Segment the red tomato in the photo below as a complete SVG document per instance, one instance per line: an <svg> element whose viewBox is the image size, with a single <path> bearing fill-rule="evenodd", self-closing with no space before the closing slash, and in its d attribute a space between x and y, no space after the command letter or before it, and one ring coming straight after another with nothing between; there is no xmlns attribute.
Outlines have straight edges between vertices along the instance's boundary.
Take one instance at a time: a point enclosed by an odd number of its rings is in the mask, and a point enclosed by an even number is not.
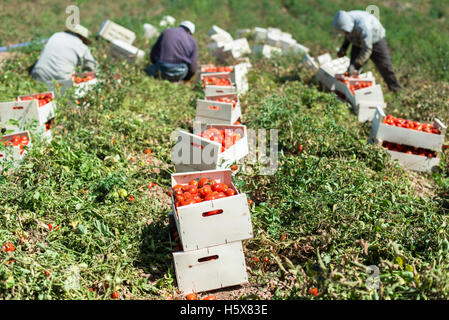
<svg viewBox="0 0 449 320"><path fill-rule="evenodd" d="M201 178L198 184L198 185L200 188L207 184L209 180L210 179L205 178Z"/></svg>
<svg viewBox="0 0 449 320"><path fill-rule="evenodd" d="M205 198L208 194L212 193L212 187L209 185L205 185L205 186L199 189L199 195L203 198Z"/></svg>
<svg viewBox="0 0 449 320"><path fill-rule="evenodd" d="M179 189L182 189L183 186L179 184L178 184L174 186L173 189L175 191Z"/></svg>
<svg viewBox="0 0 449 320"><path fill-rule="evenodd" d="M206 297L202 299L204 300L216 300L216 297L214 296L206 296Z"/></svg>
<svg viewBox="0 0 449 320"><path fill-rule="evenodd" d="M226 191L227 189L227 185L223 183L217 183L213 185L212 184L212 189L213 191L222 192ZM226 186L226 190L225 191L225 186Z"/></svg>
<svg viewBox="0 0 449 320"><path fill-rule="evenodd" d="M226 195L229 196L227 197L232 196L236 194L234 190L230 188L228 188L226 192Z"/></svg>
<svg viewBox="0 0 449 320"><path fill-rule="evenodd" d="M186 298L188 299L186 300L197 300L197 295L195 293L192 293L188 294Z"/></svg>
<svg viewBox="0 0 449 320"><path fill-rule="evenodd" d="M197 201L195 199L191 198L188 199L183 202L182 203L183 206L189 205L197 203Z"/></svg>
<svg viewBox="0 0 449 320"><path fill-rule="evenodd" d="M191 194L196 194L198 193L198 189L197 186L191 185L189 185L187 192L189 192Z"/></svg>
<svg viewBox="0 0 449 320"><path fill-rule="evenodd" d="M189 183L189 185L194 186L198 186L198 184L199 184L197 180L191 180Z"/></svg>

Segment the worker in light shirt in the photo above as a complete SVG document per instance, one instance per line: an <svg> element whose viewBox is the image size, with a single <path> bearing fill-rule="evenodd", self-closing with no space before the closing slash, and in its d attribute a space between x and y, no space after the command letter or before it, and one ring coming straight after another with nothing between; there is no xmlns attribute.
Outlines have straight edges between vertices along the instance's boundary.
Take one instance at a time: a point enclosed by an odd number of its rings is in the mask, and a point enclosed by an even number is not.
<svg viewBox="0 0 449 320"><path fill-rule="evenodd" d="M66 31L53 34L49 39L42 52L37 62L31 70L31 76L35 79L42 82L46 82L54 80L70 80L77 66L82 66L83 71L92 71L96 72L98 67L98 63L93 57L89 48L90 40L88 39L89 33L88 29L80 25L76 25L72 27L68 27Z"/></svg>
<svg viewBox="0 0 449 320"><path fill-rule="evenodd" d="M362 66L366 64L369 59L373 61L387 85L390 91L397 92L402 89L395 74L391 60L389 48L385 39L385 30L377 18L373 15L365 11L356 10L347 12L340 10L334 17L332 24L337 34L344 34L345 39L338 53L339 58L345 56L349 45L352 44L350 59L350 65L347 71L353 75L358 74Z"/></svg>
<svg viewBox="0 0 449 320"><path fill-rule="evenodd" d="M151 50L150 59L153 64L148 66L145 71L150 76L165 79L174 82L185 80L190 80L197 71L198 67L198 51L197 44L193 36L195 29L195 25L189 21L184 21L177 27L164 30L159 37Z"/></svg>

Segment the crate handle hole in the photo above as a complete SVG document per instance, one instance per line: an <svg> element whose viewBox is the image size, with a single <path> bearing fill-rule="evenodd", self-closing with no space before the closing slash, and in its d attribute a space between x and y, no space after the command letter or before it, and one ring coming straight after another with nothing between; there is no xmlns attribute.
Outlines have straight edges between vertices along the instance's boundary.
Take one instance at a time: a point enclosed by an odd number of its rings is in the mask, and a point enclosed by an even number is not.
<svg viewBox="0 0 449 320"><path fill-rule="evenodd" d="M216 260L220 257L217 255L211 255L213 256L209 256L198 259L198 263L199 261L200 263L209 261L214 260Z"/></svg>
<svg viewBox="0 0 449 320"><path fill-rule="evenodd" d="M223 213L223 210L221 209L217 210L216 210L205 212L201 215L204 217L205 217L221 214Z"/></svg>

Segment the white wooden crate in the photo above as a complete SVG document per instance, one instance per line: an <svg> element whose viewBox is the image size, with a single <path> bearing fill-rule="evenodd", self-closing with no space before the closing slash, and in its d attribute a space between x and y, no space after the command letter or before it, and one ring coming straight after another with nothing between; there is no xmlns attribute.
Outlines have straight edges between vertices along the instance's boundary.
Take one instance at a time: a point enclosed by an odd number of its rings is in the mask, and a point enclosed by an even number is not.
<svg viewBox="0 0 449 320"><path fill-rule="evenodd" d="M398 160L399 164L405 168L410 170L422 172L430 172L434 171L436 167L438 167L440 160L438 156L434 158L428 158L428 157L405 153L401 152L393 151L387 149L387 151L390 155L392 160Z"/></svg>
<svg viewBox="0 0 449 320"><path fill-rule="evenodd" d="M206 85L204 88L204 92L206 96L217 95L229 94L236 93L237 91L237 89L235 85L227 86L210 85Z"/></svg>
<svg viewBox="0 0 449 320"><path fill-rule="evenodd" d="M290 48L290 51L295 54L308 54L310 50L310 49L299 43L295 42Z"/></svg>
<svg viewBox="0 0 449 320"><path fill-rule="evenodd" d="M74 91L73 93L76 98L81 98L87 95L90 90L99 82L96 76L95 72L88 72L86 73L80 74L76 74L72 76ZM79 83L75 83L74 80L76 76L86 76L88 75L93 76L96 78L83 82Z"/></svg>
<svg viewBox="0 0 449 320"><path fill-rule="evenodd" d="M255 27L254 30L254 40L257 41L265 41L267 36L267 29L265 28Z"/></svg>
<svg viewBox="0 0 449 320"><path fill-rule="evenodd" d="M348 68L351 60L347 57L342 57L333 60L324 64L320 66L318 71L316 75L316 80L321 83L325 86L331 91L335 90L335 84L338 80L334 78L336 74L340 74L346 72Z"/></svg>
<svg viewBox="0 0 449 320"><path fill-rule="evenodd" d="M176 171L179 172L200 171L222 169L227 169L234 163L245 157L249 152L247 133L246 126L242 125L229 125L211 124L202 126L201 132L194 134L181 130L178 133L178 142L173 150L172 159L177 159L180 163L175 163ZM220 143L211 141L200 136L204 130L211 127L219 129L230 129L241 134L241 139L229 148L222 152Z"/></svg>
<svg viewBox="0 0 449 320"><path fill-rule="evenodd" d="M112 57L125 60L131 63L134 63L142 60L145 56L145 52L139 49L124 41L120 40L113 40L110 47L109 51L109 55Z"/></svg>
<svg viewBox="0 0 449 320"><path fill-rule="evenodd" d="M426 149L432 150L437 152L442 151L442 147L446 134L447 128L438 118L434 119L433 126L439 130L441 134L435 134L389 125L384 123L386 116L383 110L377 107L372 124L370 136L371 141L375 143L380 143L384 141Z"/></svg>
<svg viewBox="0 0 449 320"><path fill-rule="evenodd" d="M318 63L321 65L328 63L332 61L332 58L329 53L325 53L325 54L318 56L317 59Z"/></svg>
<svg viewBox="0 0 449 320"><path fill-rule="evenodd" d="M248 42L246 38L235 39L232 43L228 43L224 45L218 55L221 60L225 61L228 59L237 59L243 57L243 56L251 53L251 49Z"/></svg>
<svg viewBox="0 0 449 320"><path fill-rule="evenodd" d="M178 287L184 294L201 292L218 289L226 287L244 284L248 282L244 252L241 242L235 242L226 244L188 252L174 252L173 255L177 281ZM207 261L201 260L210 257L215 259Z"/></svg>
<svg viewBox="0 0 449 320"><path fill-rule="evenodd" d="M370 71L369 73L363 74L357 79L349 79L347 84L344 83L336 78L334 82L334 87L335 91L340 92L344 95L351 104L351 105L355 106L357 102L366 101L372 101L383 102L383 96L381 86L374 87L376 84L375 80ZM356 90L352 93L349 86L361 81L366 82L372 85L369 87ZM364 90L370 88L372 90ZM357 96L357 101L355 100Z"/></svg>
<svg viewBox="0 0 449 320"><path fill-rule="evenodd" d="M313 71L317 71L319 70L319 66L313 57L312 57L308 54L306 54L303 59L302 62L305 66L313 70Z"/></svg>
<svg viewBox="0 0 449 320"><path fill-rule="evenodd" d="M216 101L198 99L197 101L196 114L195 121L197 121L208 124L227 124L232 125L241 118L242 114L239 102L234 109L231 103L218 102ZM221 96L225 96L221 94L222 95L216 95L211 97ZM235 92L228 95L235 95Z"/></svg>
<svg viewBox="0 0 449 320"><path fill-rule="evenodd" d="M136 34L132 31L122 26L115 23L110 20L105 20L100 27L99 36L111 42L115 40L121 40L126 42L132 44L136 37Z"/></svg>
<svg viewBox="0 0 449 320"><path fill-rule="evenodd" d="M14 130L18 131L22 130L33 120L37 120L39 128L45 128L45 123L46 123L55 117L54 111L53 104L48 104L39 108L37 100L28 100L26 101L18 101L6 102L0 103L0 123L2 123L2 127L6 128L8 130ZM5 123L10 120L16 120L18 123L18 125Z"/></svg>
<svg viewBox="0 0 449 320"><path fill-rule="evenodd" d="M228 40L229 41L233 41L233 37L228 32L221 28L215 25L213 25L210 30L209 30L207 35L212 38L212 36L219 34L223 38Z"/></svg>
<svg viewBox="0 0 449 320"><path fill-rule="evenodd" d="M50 120L54 118L56 113L57 105L55 101L50 101L50 102L46 104L39 107L38 105L37 116L37 118L39 125L44 125ZM28 100L23 100L27 97L31 96L35 97L38 95L42 95L42 94L46 95L51 94L54 100L55 95L54 92L50 91L51 92L38 93L40 94L24 95L20 96L16 99L19 101L30 101Z"/></svg>
<svg viewBox="0 0 449 320"><path fill-rule="evenodd" d="M15 168L26 155L26 150L21 151L19 146L13 146L3 147L4 143L8 141L12 141L12 139L16 136L21 138L25 136L27 137L29 142L26 148L31 148L32 146L31 137L28 131L21 132L17 132L10 134L2 136L0 139L1 146L0 151L0 162L7 161L12 161Z"/></svg>
<svg viewBox="0 0 449 320"><path fill-rule="evenodd" d="M279 48L272 46L264 44L262 45L257 45L253 47L253 54L260 54L266 58L270 59L271 58L273 54L282 54L282 50Z"/></svg>
<svg viewBox="0 0 449 320"><path fill-rule="evenodd" d="M191 251L241 240L253 238L253 233L250 213L246 194L240 194L233 184L231 170L225 170L211 170L172 174L172 187L178 184L187 184L192 180L206 178L213 179L220 183L225 183L237 193L233 196L214 200L206 201L176 208L173 193L172 196L172 208L175 220L184 251ZM204 216L206 212L222 210L219 214Z"/></svg>

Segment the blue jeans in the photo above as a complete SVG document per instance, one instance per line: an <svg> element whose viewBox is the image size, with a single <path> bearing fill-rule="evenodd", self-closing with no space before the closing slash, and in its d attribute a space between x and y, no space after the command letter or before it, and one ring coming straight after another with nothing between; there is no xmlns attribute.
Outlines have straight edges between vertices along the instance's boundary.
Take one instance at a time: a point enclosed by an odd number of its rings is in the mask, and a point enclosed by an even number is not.
<svg viewBox="0 0 449 320"><path fill-rule="evenodd" d="M168 63L160 61L157 61L156 64L151 65L146 68L145 71L148 75L157 78L162 77L160 78L165 79L171 81L179 81L184 79L188 73L189 69L188 65L185 63L178 64Z"/></svg>

